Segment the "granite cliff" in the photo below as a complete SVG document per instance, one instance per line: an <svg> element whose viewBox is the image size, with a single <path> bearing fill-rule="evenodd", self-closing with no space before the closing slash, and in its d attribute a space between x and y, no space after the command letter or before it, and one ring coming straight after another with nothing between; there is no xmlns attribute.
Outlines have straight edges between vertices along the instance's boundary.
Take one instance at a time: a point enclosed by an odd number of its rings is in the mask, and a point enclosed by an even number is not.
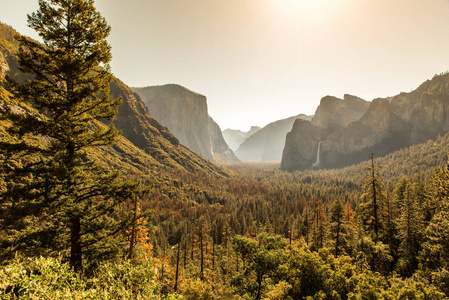
<svg viewBox="0 0 449 300"><path fill-rule="evenodd" d="M153 86L142 88L133 88L133 91L140 96L148 108L151 115L170 130L179 140L182 144L188 147L208 160L220 163L232 163L239 162L224 140L219 127L208 114L207 109L207 101L206 97L175 84L169 84L161 86Z"/></svg>
<svg viewBox="0 0 449 300"><path fill-rule="evenodd" d="M319 144L328 134L328 130L316 125L309 121L300 119L297 119L294 123L291 132L288 133L286 137L286 142L281 163L281 169L290 169L292 165L297 169L304 169L309 168L315 165L315 166L319 167L320 162L318 159L318 155L317 151ZM301 138L296 138L297 136L301 136ZM297 149L301 149L301 151L297 151Z"/></svg>
<svg viewBox="0 0 449 300"><path fill-rule="evenodd" d="M402 93L389 99L374 99L369 108L360 118L349 123L345 126L332 131L327 128L328 134L320 139L321 143L320 152L321 163L320 167L326 168L339 167L358 162L368 157L371 152L381 156L404 147L424 142L448 131L449 127L449 74L443 74L425 82L417 89L409 93ZM311 168L315 162L310 152L317 152L317 147L313 151L298 142L308 136L307 130L297 130L291 132L287 138L282 163L282 170L293 170Z"/></svg>
<svg viewBox="0 0 449 300"><path fill-rule="evenodd" d="M331 130L335 130L346 127L350 123L357 120L368 110L370 103L360 98L346 94L343 99L335 98L337 97L327 96L322 99L311 121L316 125Z"/></svg>

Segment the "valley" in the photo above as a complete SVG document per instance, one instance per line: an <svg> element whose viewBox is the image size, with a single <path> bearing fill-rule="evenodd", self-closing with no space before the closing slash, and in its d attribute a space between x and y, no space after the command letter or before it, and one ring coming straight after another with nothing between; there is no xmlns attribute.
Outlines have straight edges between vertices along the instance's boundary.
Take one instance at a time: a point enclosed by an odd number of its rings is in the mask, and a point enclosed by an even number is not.
<svg viewBox="0 0 449 300"><path fill-rule="evenodd" d="M177 84L132 88L109 72L110 48L105 39L109 33L106 21L97 14L92 1L79 0L72 3L95 21L83 23L91 32L74 24L74 32L86 38L75 47L69 42L60 44L52 39L73 37L68 25L55 30L53 20L74 8L59 1L40 8L45 14L54 13L50 19L34 14L36 29L49 31L45 45L22 36L11 27L0 22L0 299L244 299L266 300L287 299L447 299L449 292L449 162L449 73L436 75L411 92L368 101L346 93L342 99L331 96L323 97L313 116L294 111L292 117L272 122L262 128L254 126L247 132L228 129L223 131L208 113L207 97Z"/></svg>

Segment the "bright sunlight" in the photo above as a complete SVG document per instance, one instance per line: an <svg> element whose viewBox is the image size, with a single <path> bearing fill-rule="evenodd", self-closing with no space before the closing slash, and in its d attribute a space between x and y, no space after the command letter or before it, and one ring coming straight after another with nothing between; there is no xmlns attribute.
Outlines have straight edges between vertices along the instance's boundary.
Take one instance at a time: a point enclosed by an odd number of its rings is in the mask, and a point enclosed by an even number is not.
<svg viewBox="0 0 449 300"><path fill-rule="evenodd" d="M287 6L288 9L292 9L301 11L305 12L309 12L313 10L317 10L324 9L326 5L330 2L332 1L329 0L279 0L275 1L280 5L282 4L286 6Z"/></svg>

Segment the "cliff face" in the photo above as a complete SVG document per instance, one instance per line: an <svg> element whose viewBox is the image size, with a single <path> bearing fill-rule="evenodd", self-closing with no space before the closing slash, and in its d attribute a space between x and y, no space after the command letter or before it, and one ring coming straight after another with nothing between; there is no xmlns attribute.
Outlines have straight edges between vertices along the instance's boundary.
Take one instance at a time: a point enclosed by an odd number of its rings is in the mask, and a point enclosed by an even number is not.
<svg viewBox="0 0 449 300"><path fill-rule="evenodd" d="M217 124L210 120L207 110L207 101L205 96L193 92L179 85L169 84L170 85L148 87L144 88L132 88L142 99L149 109L151 115L170 130L179 140L183 144L210 161L224 162L238 162L238 161L226 144L222 136L221 131L216 131Z"/></svg>
<svg viewBox="0 0 449 300"><path fill-rule="evenodd" d="M226 164L235 163L239 161L232 150L228 146L224 139L220 128L218 124L209 116L209 128L210 138L212 146L212 152L214 156L215 163Z"/></svg>
<svg viewBox="0 0 449 300"><path fill-rule="evenodd" d="M372 103L370 108L362 118L342 129L332 132L323 140L321 149L322 163L322 167L339 167L358 162L369 157L369 153L373 152L377 155L383 155L398 149L407 145L410 138L410 130L401 118L394 114L391 109L391 103L385 99L375 99Z"/></svg>
<svg viewBox="0 0 449 300"><path fill-rule="evenodd" d="M279 161L281 160L287 134L292 128L294 121L299 118L304 119L311 119L311 116L301 115L296 116L274 122L269 124L245 140L236 151L235 153L240 160L245 161Z"/></svg>
<svg viewBox="0 0 449 300"><path fill-rule="evenodd" d="M224 174L222 170L205 159L179 143L178 139L165 127L149 115L148 109L138 94L133 93L131 89L118 79L114 79L111 85L111 96L114 98L122 97L123 103L119 109L118 114L114 122L115 126L122 131L122 135L132 142L133 144L142 149L153 157L164 166L178 168L183 168L189 171L200 171L212 173Z"/></svg>
<svg viewBox="0 0 449 300"><path fill-rule="evenodd" d="M244 132L239 130L227 129L222 132L223 136L226 142L230 149L234 150L233 151L237 150L240 145L249 137L260 130L261 128L257 126L252 126L250 130L248 132Z"/></svg>
<svg viewBox="0 0 449 300"><path fill-rule="evenodd" d="M319 167L321 163L321 159L319 160L318 148L321 141L329 132L325 129L316 125L309 121L297 119L294 124L292 130L287 135L281 163L281 169L292 171L290 170L305 169L315 167ZM301 135L300 139L296 138Z"/></svg>
<svg viewBox="0 0 449 300"><path fill-rule="evenodd" d="M417 89L410 93L402 93L390 99L374 99L369 108L360 118L349 123L345 126L329 132L330 127L339 127L328 125L328 135L321 139L321 167L325 168L332 167L341 167L349 164L356 163L368 158L369 154L373 152L377 155L384 155L401 148L426 141L449 130L449 74L436 76L431 80L425 82ZM308 134L303 131L292 132L286 144L288 151L284 151L282 166L285 170L303 169L311 167L311 160L299 162L295 160L311 156L310 150L298 146L298 141L303 139ZM335 122L330 120L327 124ZM323 124L322 120L318 123ZM330 118L334 118L331 114Z"/></svg>

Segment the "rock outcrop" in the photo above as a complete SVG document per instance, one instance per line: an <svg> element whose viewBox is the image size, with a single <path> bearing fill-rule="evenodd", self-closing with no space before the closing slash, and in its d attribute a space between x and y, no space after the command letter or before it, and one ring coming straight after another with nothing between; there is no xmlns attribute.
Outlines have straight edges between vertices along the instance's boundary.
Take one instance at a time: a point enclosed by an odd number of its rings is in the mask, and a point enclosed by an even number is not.
<svg viewBox="0 0 449 300"><path fill-rule="evenodd" d="M335 125L334 121L327 123L329 133L321 140L321 168L340 167L367 159L370 153L374 153L379 156L384 155L404 147L423 142L449 131L449 74L444 74L427 81L414 91L407 93L402 93L392 98L386 99L377 99L373 100L368 110L359 119L349 123L345 126L332 131L331 127L338 127L343 124ZM303 131L296 130L291 132L287 140L281 167L285 170L293 170L311 168L313 164L313 159L306 160L317 150L308 149L299 146L298 142L304 139L307 134ZM323 125L322 121L318 122Z"/></svg>
<svg viewBox="0 0 449 300"><path fill-rule="evenodd" d="M207 101L206 97L175 84L169 84L161 86L153 86L142 88L132 88L139 95L149 109L150 114L163 125L167 127L179 140L183 144L210 161L219 162L239 162L233 153L227 146L222 136L221 131L216 131L218 125L209 117L207 110Z"/></svg>
<svg viewBox="0 0 449 300"><path fill-rule="evenodd" d="M10 68L8 63L6 59L2 53L0 53L0 76L4 76L6 73L10 71Z"/></svg>
<svg viewBox="0 0 449 300"><path fill-rule="evenodd" d="M226 142L230 149L234 150L233 151L237 150L240 145L249 137L261 129L261 127L257 126L252 126L250 130L246 132L239 130L227 129L222 132L224 138Z"/></svg>
<svg viewBox="0 0 449 300"><path fill-rule="evenodd" d="M240 160L245 161L279 161L281 160L287 134L291 129L296 119L309 119L313 118L302 114L300 115L277 121L269 124L245 140L236 151L235 153Z"/></svg>
<svg viewBox="0 0 449 300"><path fill-rule="evenodd" d="M352 122L357 120L368 110L370 103L360 98L346 94L343 99L330 96L323 97L312 120L315 125L332 130L336 130L345 127Z"/></svg>

